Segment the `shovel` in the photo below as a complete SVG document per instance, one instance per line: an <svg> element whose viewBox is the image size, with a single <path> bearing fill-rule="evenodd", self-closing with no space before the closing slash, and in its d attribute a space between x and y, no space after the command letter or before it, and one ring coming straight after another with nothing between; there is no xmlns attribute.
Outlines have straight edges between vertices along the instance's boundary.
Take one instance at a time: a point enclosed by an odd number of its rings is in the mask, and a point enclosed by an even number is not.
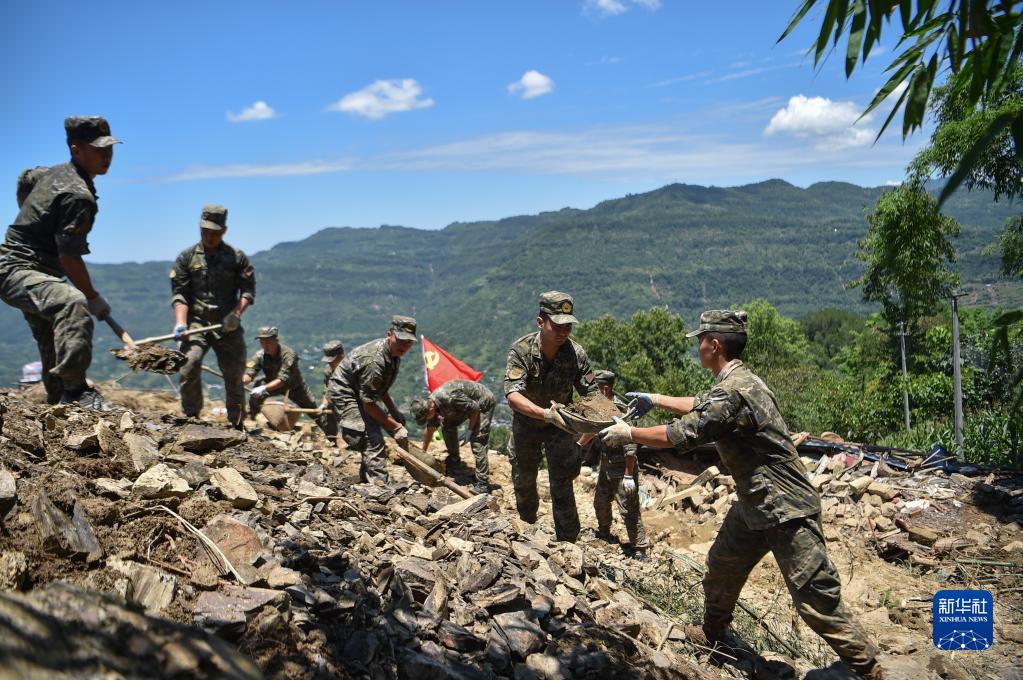
<svg viewBox="0 0 1023 680"><path fill-rule="evenodd" d="M156 345L160 342L175 339L175 334L149 337L135 341L109 314L104 320L125 345L110 352L118 359L126 361L132 369L168 375L176 372L183 366L187 359L185 355L179 351ZM185 331L181 334L185 336L220 329L221 325L217 324Z"/></svg>

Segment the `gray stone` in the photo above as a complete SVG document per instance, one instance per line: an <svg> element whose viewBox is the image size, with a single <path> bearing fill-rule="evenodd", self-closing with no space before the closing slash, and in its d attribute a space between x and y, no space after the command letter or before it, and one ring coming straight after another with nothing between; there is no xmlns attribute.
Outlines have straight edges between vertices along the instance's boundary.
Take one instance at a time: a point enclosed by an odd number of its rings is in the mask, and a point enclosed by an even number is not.
<svg viewBox="0 0 1023 680"><path fill-rule="evenodd" d="M263 607L270 606L282 612L288 609L290 601L288 594L282 591L229 585L218 591L203 592L196 600L193 609L194 620L198 625L228 635L240 633L250 618Z"/></svg>
<svg viewBox="0 0 1023 680"><path fill-rule="evenodd" d="M132 481L123 478L119 480L109 478L95 478L93 484L97 494L108 497L122 499L127 498L131 495L132 487Z"/></svg>
<svg viewBox="0 0 1023 680"><path fill-rule="evenodd" d="M246 481L236 469L228 467L211 470L211 481L214 487L218 489L225 499L231 502L233 507L240 509L247 509L256 505L259 499L257 494L250 484Z"/></svg>
<svg viewBox="0 0 1023 680"><path fill-rule="evenodd" d="M133 563L128 563L132 566L129 571L129 588L126 594L128 599L138 603L151 613L160 613L172 603L176 587L176 578L154 567Z"/></svg>
<svg viewBox="0 0 1023 680"><path fill-rule="evenodd" d="M479 495L453 503L449 504L437 511L434 517L441 518L451 517L458 514L464 514L469 515L474 514L486 507L490 498L485 495Z"/></svg>
<svg viewBox="0 0 1023 680"><path fill-rule="evenodd" d="M17 494L16 481L13 475L7 470L0 469L0 516L6 514L15 504L17 500Z"/></svg>
<svg viewBox="0 0 1023 680"><path fill-rule="evenodd" d="M192 424L185 427L178 436L176 443L186 451L197 452L219 451L232 446L238 445L246 440L246 434L233 430Z"/></svg>
<svg viewBox="0 0 1023 680"><path fill-rule="evenodd" d="M507 641L512 651L524 659L534 652L538 651L543 646L544 634L534 614L528 611L517 611L495 615L493 620Z"/></svg>
<svg viewBox="0 0 1023 680"><path fill-rule="evenodd" d="M160 458L157 444L153 439L147 436L129 432L124 435L124 441L127 446L134 467L137 472L143 472L159 462Z"/></svg>
<svg viewBox="0 0 1023 680"><path fill-rule="evenodd" d="M526 658L526 667L534 673L542 680L569 680L572 676L570 670L556 657L551 655L539 653L535 653Z"/></svg>
<svg viewBox="0 0 1023 680"><path fill-rule="evenodd" d="M148 499L174 497L182 498L188 495L192 490L188 482L179 476L174 470L164 463L158 463L141 474L134 483L132 490L133 494Z"/></svg>
<svg viewBox="0 0 1023 680"><path fill-rule="evenodd" d="M69 434L65 439L65 446L80 452L89 452L99 450L99 438L94 430L89 432Z"/></svg>
<svg viewBox="0 0 1023 680"><path fill-rule="evenodd" d="M26 584L26 578L28 571L28 561L24 553L17 551L3 551L0 555L0 590L22 590Z"/></svg>

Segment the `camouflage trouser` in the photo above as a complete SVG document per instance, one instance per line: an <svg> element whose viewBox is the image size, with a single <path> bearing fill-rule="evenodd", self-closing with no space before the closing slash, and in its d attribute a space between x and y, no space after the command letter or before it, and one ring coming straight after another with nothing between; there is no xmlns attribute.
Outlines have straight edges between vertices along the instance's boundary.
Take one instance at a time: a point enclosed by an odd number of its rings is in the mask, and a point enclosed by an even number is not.
<svg viewBox="0 0 1023 680"><path fill-rule="evenodd" d="M516 414L513 420L512 432L508 447L517 510L521 519L531 523L536 521L539 504L536 481L541 458L541 447L546 456L556 536L558 540L574 542L578 536L580 526L574 494L573 482L580 470L579 454L572 435L552 425L540 426L525 422L525 417Z"/></svg>
<svg viewBox="0 0 1023 680"><path fill-rule="evenodd" d="M489 484L489 466L488 451L489 439L494 408L493 407L487 411L482 411L478 414L476 425L470 432L469 439L475 460L475 475L477 483ZM445 421L442 424L442 433L449 457L459 458L458 423Z"/></svg>
<svg viewBox="0 0 1023 680"><path fill-rule="evenodd" d="M262 413L273 428L278 431L287 431L293 428L300 418L302 414L285 414L284 409L280 407L264 407L263 403L271 397L283 397L286 390L288 399L300 408L315 409L319 407L308 387L303 383L296 387L276 390L272 393L267 393L249 396L249 412L252 417L257 413ZM332 413L328 410L314 420L329 438L337 435L336 421Z"/></svg>
<svg viewBox="0 0 1023 680"><path fill-rule="evenodd" d="M732 620L732 613L741 590L753 568L768 551L773 552L798 614L810 628L824 639L848 666L858 673L866 672L874 665L876 650L840 598L840 582L838 572L828 557L824 538L818 516L795 519L763 530L750 530L742 518L741 508L733 504L707 557L708 569L703 581L706 604L704 626L709 635L722 635Z"/></svg>
<svg viewBox="0 0 1023 680"><path fill-rule="evenodd" d="M649 547L647 536L641 517L638 487L639 482L638 463L634 466L633 476L637 486L633 492L626 495L618 488L625 474L625 462L623 457L611 460L605 452L601 456L598 478L595 489L593 505L599 528L603 530L610 530L612 519L612 498L616 498L618 507L626 528L630 545L635 549L645 549Z"/></svg>
<svg viewBox="0 0 1023 680"><path fill-rule="evenodd" d="M28 323L38 347L43 368L43 379L48 401L57 401L63 388L75 389L83 385L92 359L92 338L94 325L83 294L64 279L31 269L0 267L0 298L9 305L20 310Z"/></svg>
<svg viewBox="0 0 1023 680"><path fill-rule="evenodd" d="M240 328L230 333L220 334L211 332L188 336L181 346L181 350L186 356L186 361L179 373L181 402L184 415L197 418L203 406L202 374L201 369L204 356L211 347L216 355L219 368L224 377L227 418L231 424L240 424L244 417L244 389L242 379L246 362L246 350L243 329ZM201 327L203 323L192 321L189 328Z"/></svg>
<svg viewBox="0 0 1023 680"><path fill-rule="evenodd" d="M331 404L335 412L335 417L340 424L342 437L349 448L362 454L359 473L361 481L379 484L386 484L390 478L387 469L387 451L384 440L383 431L379 424L370 417L356 400L342 397L336 404L332 399Z"/></svg>

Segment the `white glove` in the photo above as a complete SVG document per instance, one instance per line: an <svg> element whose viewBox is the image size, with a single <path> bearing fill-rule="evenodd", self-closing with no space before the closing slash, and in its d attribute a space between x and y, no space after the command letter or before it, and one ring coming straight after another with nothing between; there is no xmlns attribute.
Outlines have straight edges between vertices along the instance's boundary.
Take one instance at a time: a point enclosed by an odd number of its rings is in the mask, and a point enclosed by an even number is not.
<svg viewBox="0 0 1023 680"><path fill-rule="evenodd" d="M407 430L403 424L396 429L392 432L392 437L396 440L408 439L409 434Z"/></svg>
<svg viewBox="0 0 1023 680"><path fill-rule="evenodd" d="M622 478L619 487L620 493L625 496L629 496L635 493L637 489L636 480L631 476L626 476Z"/></svg>
<svg viewBox="0 0 1023 680"><path fill-rule="evenodd" d="M240 326L240 317L236 312L231 312L222 319L222 330L228 333L237 330Z"/></svg>
<svg viewBox="0 0 1023 680"><path fill-rule="evenodd" d="M251 389L250 394L253 396L261 396L267 393L267 387L264 385L260 385Z"/></svg>
<svg viewBox="0 0 1023 680"><path fill-rule="evenodd" d="M631 430L632 428L624 421L618 417L614 417L614 424L600 431L599 435L605 444L612 446L624 445L633 441Z"/></svg>
<svg viewBox="0 0 1023 680"><path fill-rule="evenodd" d="M174 332L174 339L177 341L181 341L183 338L182 333L188 330L188 324L178 324L174 326L173 334Z"/></svg>
<svg viewBox="0 0 1023 680"><path fill-rule="evenodd" d="M549 424L551 424L567 432L574 434L573 430L566 424L559 411L565 406L552 401L552 406L544 410L544 421Z"/></svg>
<svg viewBox="0 0 1023 680"><path fill-rule="evenodd" d="M90 313L98 319L102 320L111 313L111 308L109 304L98 292L97 295L91 299L87 299L87 306Z"/></svg>

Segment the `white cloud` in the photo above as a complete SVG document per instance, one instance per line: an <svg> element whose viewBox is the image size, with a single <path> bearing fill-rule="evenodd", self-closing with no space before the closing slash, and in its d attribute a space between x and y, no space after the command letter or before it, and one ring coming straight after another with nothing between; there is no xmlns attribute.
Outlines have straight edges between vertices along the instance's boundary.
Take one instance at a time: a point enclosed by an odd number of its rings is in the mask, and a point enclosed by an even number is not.
<svg viewBox="0 0 1023 680"><path fill-rule="evenodd" d="M422 88L415 79L393 79L389 80L378 80L362 89L348 94L329 106L327 110L351 113L372 119L380 119L388 114L432 107L435 101L430 98L421 98Z"/></svg>
<svg viewBox="0 0 1023 680"><path fill-rule="evenodd" d="M535 70L529 70L517 81L510 84L507 87L508 92L512 94L520 92L523 99L531 99L551 92L554 88L554 81L549 77Z"/></svg>
<svg viewBox="0 0 1023 680"><path fill-rule="evenodd" d="M860 121L861 108L852 102L838 102L822 97L807 97L802 94L790 98L787 105L775 113L764 131L766 135L786 134L801 138L814 140L816 149L834 151L864 146L871 143L876 133L873 129L865 127L856 127L857 122L864 124L870 122L871 116L866 116Z"/></svg>
<svg viewBox="0 0 1023 680"><path fill-rule="evenodd" d="M603 16L614 16L622 14L628 11L631 7L636 6L642 7L650 11L655 11L661 7L661 0L584 0L583 5L583 9L584 13L591 13Z"/></svg>
<svg viewBox="0 0 1023 680"><path fill-rule="evenodd" d="M162 181L183 181L248 177L276 177L310 175L339 172L354 169L350 160L330 161L311 160L292 163L270 164L263 165L255 164L233 164L217 166L196 165L162 178Z"/></svg>
<svg viewBox="0 0 1023 680"><path fill-rule="evenodd" d="M276 111L264 101L260 100L248 107L237 113L227 112L226 115L227 120L231 122L241 122L271 119L277 117Z"/></svg>
<svg viewBox="0 0 1023 680"><path fill-rule="evenodd" d="M726 132L715 134L691 133L676 121L650 124L559 130L515 130L455 140L445 143L331 161L315 160L266 165L248 164L191 167L172 175L153 179L160 181L208 180L217 178L289 176L359 171L505 173L586 177L615 181L687 181L701 184L730 183L774 177L784 177L813 169L821 176L835 177L843 172L867 168L881 169L889 177L900 171L921 145L881 141L877 146L845 146L815 136L804 146L778 140L759 138L737 139L729 124L736 120L734 112L717 110L716 114ZM751 107L762 106L760 101L750 103Z"/></svg>

